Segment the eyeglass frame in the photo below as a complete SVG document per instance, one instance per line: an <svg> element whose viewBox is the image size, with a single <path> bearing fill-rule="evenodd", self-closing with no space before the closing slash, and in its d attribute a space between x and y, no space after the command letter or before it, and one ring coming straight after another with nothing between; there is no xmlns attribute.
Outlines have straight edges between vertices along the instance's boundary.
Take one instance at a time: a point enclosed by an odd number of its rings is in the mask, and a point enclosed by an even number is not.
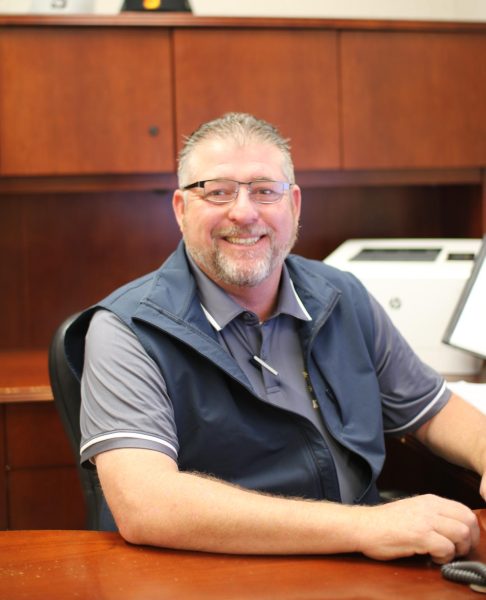
<svg viewBox="0 0 486 600"><path fill-rule="evenodd" d="M290 182L266 179L258 179L248 182L243 182L236 180L225 178L217 178L213 179L198 181L180 188L185 191L200 187L204 190L204 185L209 182L218 181L236 183L237 187L231 200L222 200L224 201L213 200L203 196L204 200L216 205L224 205L233 202L238 196L240 190L240 186L243 185L251 187L252 184L257 183L277 183L283 185L283 190L280 196L276 200L268 201L252 198L253 201L258 204L275 204L279 202L287 191L289 191L295 184Z"/></svg>

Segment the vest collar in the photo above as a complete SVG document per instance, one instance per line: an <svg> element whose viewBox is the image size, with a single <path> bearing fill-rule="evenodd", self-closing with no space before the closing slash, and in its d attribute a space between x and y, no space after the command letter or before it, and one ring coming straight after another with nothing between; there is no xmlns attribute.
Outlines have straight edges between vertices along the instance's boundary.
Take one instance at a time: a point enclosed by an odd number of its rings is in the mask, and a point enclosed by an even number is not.
<svg viewBox="0 0 486 600"><path fill-rule="evenodd" d="M177 320L182 319L187 321L190 316L194 317L193 310L194 301L197 296L196 281L192 275L189 260L186 255L184 243L181 241L177 249L168 259L155 274L151 288L140 304L149 304L160 309L166 316L172 316ZM291 254L286 261L289 277L289 284L295 294L295 298L300 305L298 309L303 320L318 322L327 317L339 298L341 292L321 276L317 276L314 270L310 270L306 264L307 260Z"/></svg>

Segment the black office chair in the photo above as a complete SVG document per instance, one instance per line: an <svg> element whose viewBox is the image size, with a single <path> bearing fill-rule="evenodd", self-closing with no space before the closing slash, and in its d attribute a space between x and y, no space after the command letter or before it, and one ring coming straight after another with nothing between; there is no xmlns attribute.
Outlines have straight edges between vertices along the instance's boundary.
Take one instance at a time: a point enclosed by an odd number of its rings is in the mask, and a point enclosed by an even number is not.
<svg viewBox="0 0 486 600"><path fill-rule="evenodd" d="M65 333L78 315L72 315L63 322L56 331L51 342L49 350L49 375L55 404L74 453L87 511L87 530L115 530L116 526L106 504L95 468L86 468L81 466L79 458L79 451L81 436L79 418L81 401L80 388L80 383L68 361L65 351Z"/></svg>

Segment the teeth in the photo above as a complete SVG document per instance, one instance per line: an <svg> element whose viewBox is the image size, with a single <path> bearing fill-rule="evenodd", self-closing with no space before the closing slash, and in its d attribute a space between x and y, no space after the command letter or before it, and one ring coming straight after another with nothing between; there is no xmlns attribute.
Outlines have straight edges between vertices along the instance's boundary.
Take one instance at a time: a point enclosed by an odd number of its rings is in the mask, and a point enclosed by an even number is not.
<svg viewBox="0 0 486 600"><path fill-rule="evenodd" d="M261 237L243 238L232 237L228 237L227 236L226 241L232 244L252 245L257 243Z"/></svg>

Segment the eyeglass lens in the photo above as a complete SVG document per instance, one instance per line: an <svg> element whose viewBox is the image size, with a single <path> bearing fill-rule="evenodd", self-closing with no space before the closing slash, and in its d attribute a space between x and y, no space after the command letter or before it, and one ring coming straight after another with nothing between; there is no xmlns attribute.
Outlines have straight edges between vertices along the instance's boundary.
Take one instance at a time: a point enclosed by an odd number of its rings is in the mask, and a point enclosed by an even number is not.
<svg viewBox="0 0 486 600"><path fill-rule="evenodd" d="M249 197L257 203L272 203L278 201L282 196L287 187L284 182L262 180L250 182L247 184ZM212 180L204 182L204 196L206 200L217 203L229 202L236 198L241 184L232 180Z"/></svg>

